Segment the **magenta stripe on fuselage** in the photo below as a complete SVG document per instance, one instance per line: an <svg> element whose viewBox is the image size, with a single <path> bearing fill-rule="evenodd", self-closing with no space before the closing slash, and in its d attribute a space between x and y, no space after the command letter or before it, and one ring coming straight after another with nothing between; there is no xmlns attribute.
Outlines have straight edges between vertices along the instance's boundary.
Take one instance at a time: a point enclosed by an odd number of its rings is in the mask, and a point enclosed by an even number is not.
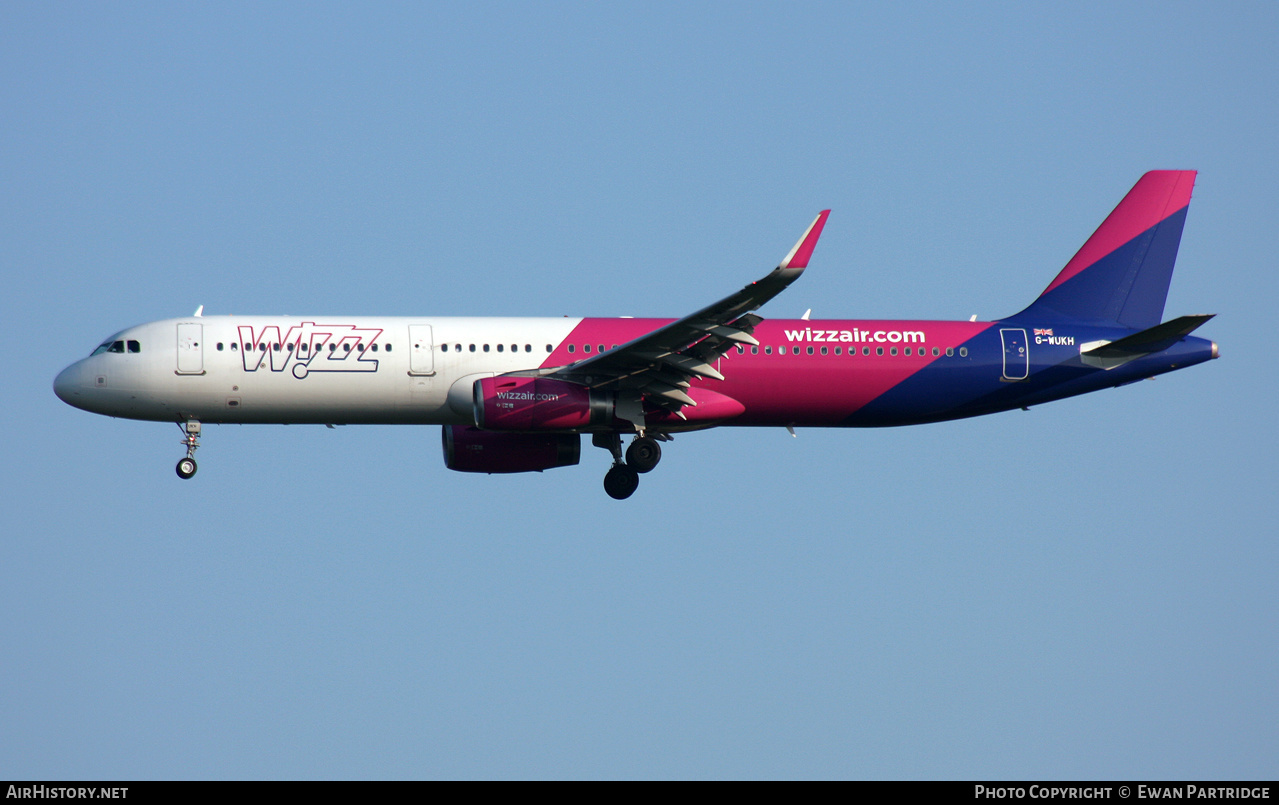
<svg viewBox="0 0 1279 805"><path fill-rule="evenodd" d="M852 320L765 320L753 330L760 346L731 350L715 364L726 380L698 379L694 384L726 395L745 405L745 412L730 424L745 425L837 425L881 395L936 362L947 360L947 350L953 351L993 325L986 322ZM669 323L671 319L590 319L584 319L548 357L542 367L560 366L597 355L601 345L610 349Z"/></svg>

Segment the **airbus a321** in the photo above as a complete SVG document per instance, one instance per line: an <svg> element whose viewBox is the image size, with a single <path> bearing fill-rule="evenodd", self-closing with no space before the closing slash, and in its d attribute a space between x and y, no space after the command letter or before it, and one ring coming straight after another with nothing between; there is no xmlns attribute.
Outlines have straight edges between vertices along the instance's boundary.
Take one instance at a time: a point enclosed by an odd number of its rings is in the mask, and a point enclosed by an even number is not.
<svg viewBox="0 0 1279 805"><path fill-rule="evenodd" d="M449 469L486 474L538 471L578 464L583 434L613 458L603 484L610 497L625 500L637 490L640 475L654 469L673 434L720 426L794 427L875 427L929 423L1012 410L1125 384L1217 358L1218 345L1190 334L1212 316L1192 315L1161 321L1196 172L1156 171L1145 174L1035 301L1020 313L994 321L926 321L765 319L754 312L789 286L806 269L830 211L822 211L775 270L739 291L681 318L474 318L330 316L273 317L196 315L134 326L106 338L89 356L70 365L54 381L55 394L71 406L107 416L178 423L186 450L175 470L185 480L196 474L195 456L204 423L442 425L444 463Z"/></svg>

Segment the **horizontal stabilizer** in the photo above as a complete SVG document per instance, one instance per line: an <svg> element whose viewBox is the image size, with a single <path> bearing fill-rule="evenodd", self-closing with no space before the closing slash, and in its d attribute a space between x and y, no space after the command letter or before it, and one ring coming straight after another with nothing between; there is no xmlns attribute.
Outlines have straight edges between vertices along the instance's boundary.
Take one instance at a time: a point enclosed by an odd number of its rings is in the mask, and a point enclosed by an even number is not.
<svg viewBox="0 0 1279 805"><path fill-rule="evenodd" d="M1215 314L1183 316L1155 326L1119 340L1111 342L1083 351L1083 355L1107 359L1128 359L1161 351L1192 332L1212 318Z"/></svg>

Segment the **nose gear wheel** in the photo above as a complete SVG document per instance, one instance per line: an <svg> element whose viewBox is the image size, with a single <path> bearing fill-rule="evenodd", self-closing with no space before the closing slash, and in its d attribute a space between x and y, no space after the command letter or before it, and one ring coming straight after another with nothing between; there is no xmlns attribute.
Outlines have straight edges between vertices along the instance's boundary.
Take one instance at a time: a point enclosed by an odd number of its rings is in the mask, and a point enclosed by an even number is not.
<svg viewBox="0 0 1279 805"><path fill-rule="evenodd" d="M182 443L187 449L187 455L178 462L175 469L177 476L185 480L194 476L198 468L194 455L198 448L201 429L200 420L190 419L178 424L184 432L184 438Z"/></svg>

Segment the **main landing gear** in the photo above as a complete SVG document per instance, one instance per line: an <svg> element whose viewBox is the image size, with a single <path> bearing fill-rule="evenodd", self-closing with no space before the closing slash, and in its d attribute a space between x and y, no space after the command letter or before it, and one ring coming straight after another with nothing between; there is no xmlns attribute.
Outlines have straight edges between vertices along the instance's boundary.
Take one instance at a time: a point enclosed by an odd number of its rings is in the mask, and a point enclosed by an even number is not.
<svg viewBox="0 0 1279 805"><path fill-rule="evenodd" d="M195 475L198 468L193 456L198 448L201 429L200 420L190 419L183 423L178 423L179 427L184 430L185 437L182 443L187 447L187 455L176 464L176 474L183 479L188 479Z"/></svg>
<svg viewBox="0 0 1279 805"><path fill-rule="evenodd" d="M661 457L661 449L657 439L646 436L637 436L627 448L624 461L622 452L620 434L614 433L594 433L592 440L594 446L608 449L612 455L614 462L604 478L604 487L607 494L614 499L621 500L628 498L637 490L639 483L639 474L648 472L655 468Z"/></svg>

